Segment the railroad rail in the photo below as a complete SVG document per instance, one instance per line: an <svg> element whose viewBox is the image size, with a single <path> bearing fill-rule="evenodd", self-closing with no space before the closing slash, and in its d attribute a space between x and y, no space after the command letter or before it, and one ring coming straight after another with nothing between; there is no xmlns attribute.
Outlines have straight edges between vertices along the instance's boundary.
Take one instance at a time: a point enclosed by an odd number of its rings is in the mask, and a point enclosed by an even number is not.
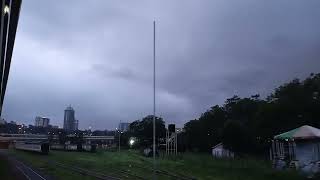
<svg viewBox="0 0 320 180"><path fill-rule="evenodd" d="M174 173L164 170L157 169L155 172L157 173L155 174L160 174L174 179L177 180L198 180L194 177L190 177L179 173ZM151 168L141 166L135 165L135 167L145 170L153 171L153 168L149 169Z"/></svg>
<svg viewBox="0 0 320 180"><path fill-rule="evenodd" d="M64 168L68 169L74 172L81 173L79 174L90 176L98 179L105 180L122 180L120 179L119 178L107 175L97 172L88 170L86 169L80 168L76 166L71 166L61 163L51 161L50 163L58 166Z"/></svg>

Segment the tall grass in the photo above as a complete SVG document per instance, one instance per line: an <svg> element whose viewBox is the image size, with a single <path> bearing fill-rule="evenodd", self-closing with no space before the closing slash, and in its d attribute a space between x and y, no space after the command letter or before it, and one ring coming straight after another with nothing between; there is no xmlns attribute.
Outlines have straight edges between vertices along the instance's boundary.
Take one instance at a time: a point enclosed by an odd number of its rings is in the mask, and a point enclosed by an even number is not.
<svg viewBox="0 0 320 180"><path fill-rule="evenodd" d="M287 179L294 180L302 179L296 172L284 171L276 171L272 169L269 162L253 158L232 159L214 159L210 154L188 153L177 156L171 156L167 157L163 156L157 158L157 167L158 169L174 173L178 175L183 175L205 180L261 180L283 180ZM100 151L96 153L73 152L53 151L47 156L40 156L36 154L24 152L15 152L33 161L37 160L36 166L40 166L49 160L55 161L85 168L87 169L101 172L105 174L111 174L119 170L123 170L147 178L152 178L152 158L143 157L138 151L130 151L112 152ZM166 175L159 175L158 179L169 179ZM58 176L63 177L64 172L58 171ZM51 172L56 172L55 171L51 169Z"/></svg>
<svg viewBox="0 0 320 180"><path fill-rule="evenodd" d="M9 165L7 160L1 157L0 160L0 179L4 179L2 180L9 179L7 180L11 179L9 177L8 170L9 172L9 167L8 167Z"/></svg>

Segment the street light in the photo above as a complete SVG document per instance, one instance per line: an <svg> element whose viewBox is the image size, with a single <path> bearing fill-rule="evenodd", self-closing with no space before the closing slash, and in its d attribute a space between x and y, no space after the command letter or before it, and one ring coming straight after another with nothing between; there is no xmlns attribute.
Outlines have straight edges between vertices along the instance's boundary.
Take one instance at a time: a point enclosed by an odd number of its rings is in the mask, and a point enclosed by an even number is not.
<svg viewBox="0 0 320 180"><path fill-rule="evenodd" d="M135 142L134 139L130 139L129 143L131 147Z"/></svg>
<svg viewBox="0 0 320 180"><path fill-rule="evenodd" d="M313 93L313 99L315 100L319 99L318 98L319 93L316 91L314 92Z"/></svg>
<svg viewBox="0 0 320 180"><path fill-rule="evenodd" d="M120 131L120 129L116 128L117 132L118 132L119 140L118 150L120 154L121 139L121 133L122 133L124 132Z"/></svg>
<svg viewBox="0 0 320 180"><path fill-rule="evenodd" d="M10 9L9 6L6 5L4 8L4 14L9 14L10 13Z"/></svg>

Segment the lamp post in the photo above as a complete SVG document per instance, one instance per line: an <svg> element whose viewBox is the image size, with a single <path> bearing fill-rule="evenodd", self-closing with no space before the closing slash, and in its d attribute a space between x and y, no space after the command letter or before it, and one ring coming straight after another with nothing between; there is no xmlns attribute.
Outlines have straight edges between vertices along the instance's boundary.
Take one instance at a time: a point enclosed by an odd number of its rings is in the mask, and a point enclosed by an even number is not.
<svg viewBox="0 0 320 180"><path fill-rule="evenodd" d="M120 129L116 128L117 133L118 131L118 137L119 135L118 140L118 152L120 153L121 139L121 135L122 131L121 133Z"/></svg>

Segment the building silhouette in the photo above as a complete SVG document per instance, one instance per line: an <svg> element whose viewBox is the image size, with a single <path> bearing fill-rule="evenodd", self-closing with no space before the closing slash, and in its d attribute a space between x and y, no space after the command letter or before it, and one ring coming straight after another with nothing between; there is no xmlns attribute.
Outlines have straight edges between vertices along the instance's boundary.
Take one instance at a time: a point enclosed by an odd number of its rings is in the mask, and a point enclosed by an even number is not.
<svg viewBox="0 0 320 180"><path fill-rule="evenodd" d="M129 130L130 123L125 122L121 122L120 124L119 122L119 127L118 127L120 131L125 132Z"/></svg>
<svg viewBox="0 0 320 180"><path fill-rule="evenodd" d="M74 127L75 130L78 130L78 126L79 122L78 120L75 120Z"/></svg>
<svg viewBox="0 0 320 180"><path fill-rule="evenodd" d="M64 127L63 125L64 130L69 131L73 131L78 130L78 120L75 119L75 113L74 109L71 106L67 107L64 111Z"/></svg>
<svg viewBox="0 0 320 180"><path fill-rule="evenodd" d="M35 126L38 127L48 127L49 125L50 119L45 117L41 117L37 116L35 119Z"/></svg>

